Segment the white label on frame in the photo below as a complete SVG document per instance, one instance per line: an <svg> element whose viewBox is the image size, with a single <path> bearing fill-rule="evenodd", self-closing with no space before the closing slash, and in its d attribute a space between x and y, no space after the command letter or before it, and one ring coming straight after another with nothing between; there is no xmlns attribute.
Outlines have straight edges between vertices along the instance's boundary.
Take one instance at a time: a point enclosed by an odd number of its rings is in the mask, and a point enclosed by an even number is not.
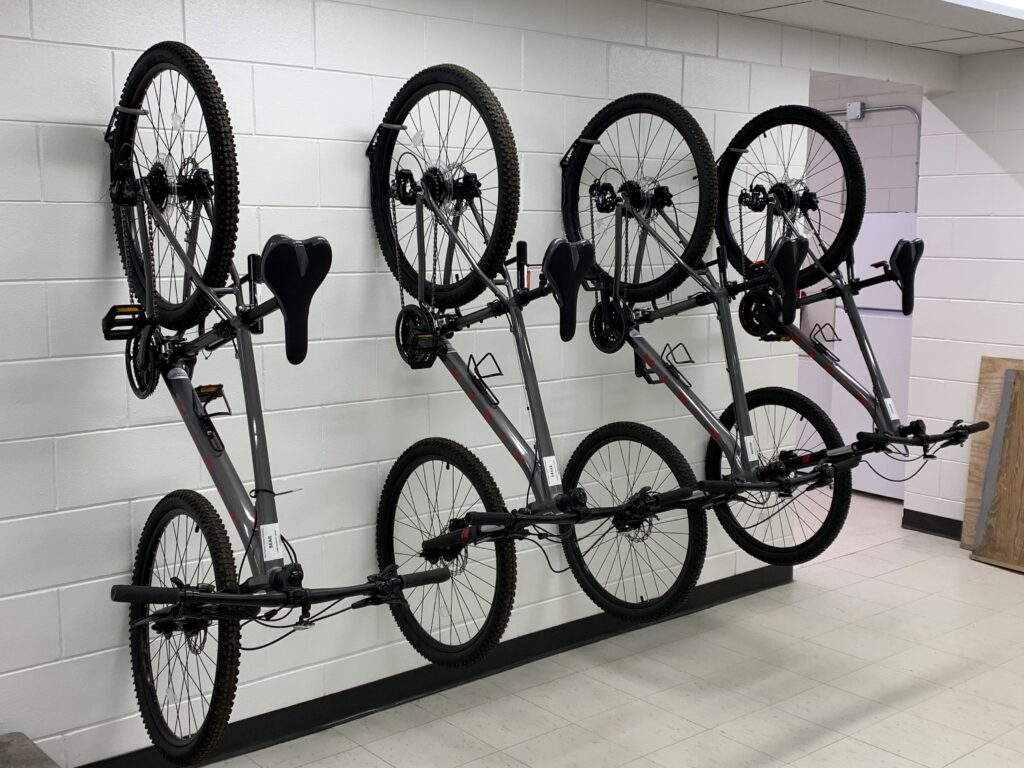
<svg viewBox="0 0 1024 768"><path fill-rule="evenodd" d="M275 560L283 559L283 556L279 524L273 524L261 525L258 529L262 545L263 556L266 563Z"/></svg>
<svg viewBox="0 0 1024 768"><path fill-rule="evenodd" d="M751 434L744 437L748 461L755 464L759 459L759 453L757 444L755 439Z"/></svg>
<svg viewBox="0 0 1024 768"><path fill-rule="evenodd" d="M899 415L892 398L884 398L884 403L887 411L890 417L894 421L899 421Z"/></svg>
<svg viewBox="0 0 1024 768"><path fill-rule="evenodd" d="M560 486L562 481L558 469L557 460L555 456L548 456L543 458L543 463L547 481L549 486Z"/></svg>

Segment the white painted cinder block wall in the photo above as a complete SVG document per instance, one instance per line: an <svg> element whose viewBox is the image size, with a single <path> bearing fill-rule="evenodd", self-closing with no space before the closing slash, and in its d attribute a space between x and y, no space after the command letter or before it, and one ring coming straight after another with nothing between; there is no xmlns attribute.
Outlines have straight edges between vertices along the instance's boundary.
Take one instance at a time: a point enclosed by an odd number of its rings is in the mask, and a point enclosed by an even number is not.
<svg viewBox="0 0 1024 768"><path fill-rule="evenodd" d="M968 419L973 413L981 355L1024 358L1024 251L1024 95L1024 50L965 56L962 61L962 87L950 94L926 98L923 106L919 230L926 243L926 257L918 273L918 298L913 327L910 404L912 413L936 426L956 415ZM950 450L907 485L907 508L962 520L969 452Z"/></svg>
<svg viewBox="0 0 1024 768"><path fill-rule="evenodd" d="M402 366L391 342L397 291L377 252L368 217L365 142L403 79L427 64L453 60L475 69L495 88L510 116L521 154L524 190L519 232L537 254L560 230L557 160L590 116L612 97L644 88L680 98L702 123L718 152L751 114L780 103L807 101L809 69L954 89L958 78L958 57L638 0L431 0L379 0L372 6L308 0L142 0L130 4L87 0L4 0L0 8L0 228L6 244L0 266L0 305L5 309L0 345L0 560L5 564L0 600L0 731L24 730L62 765L75 766L146 745L131 691L124 610L107 602L108 586L126 578L138 532L157 498L178 486L210 490L208 479L164 392L139 402L126 389L120 348L102 341L98 319L110 304L126 299L106 205L107 160L101 134L128 70L141 49L166 38L184 40L209 59L226 95L236 134L242 189L241 254L276 232L326 235L335 246L335 269L315 300L310 357L299 369L286 364L275 321L258 348L272 457L281 489L304 489L281 499L282 520L314 584L352 583L374 570L372 536L377 492L390 463L412 440L442 434L472 445L490 466L510 500L525 490L518 471L443 371L412 372ZM582 333L572 345L560 344L553 305L529 310L547 408L563 463L584 432L613 419L649 421L677 442L700 472L705 438L677 406L632 378L629 355L601 356ZM236 719L378 679L420 664L384 610L367 610L334 621L270 651L244 654ZM594 612L568 576L552 576L536 551L523 548L512 636ZM693 315L657 326L654 337L686 341L698 364L687 373L715 408L727 405L726 373L710 315ZM747 386L795 385L796 356L743 337ZM757 567L713 526L705 582ZM508 333L496 326L459 340L465 352L495 350L507 371L515 370ZM199 365L197 381L221 382L239 399L234 360L224 352ZM221 423L239 467L246 469L244 426L237 416ZM511 374L498 394L525 425L522 397Z"/></svg>

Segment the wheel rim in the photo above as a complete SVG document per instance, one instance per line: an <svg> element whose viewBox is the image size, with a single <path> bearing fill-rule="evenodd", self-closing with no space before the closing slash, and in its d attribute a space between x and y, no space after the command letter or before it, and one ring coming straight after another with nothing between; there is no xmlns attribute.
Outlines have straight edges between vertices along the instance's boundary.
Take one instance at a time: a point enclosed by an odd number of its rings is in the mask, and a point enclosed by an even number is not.
<svg viewBox="0 0 1024 768"><path fill-rule="evenodd" d="M429 190L445 218L454 225L458 218L457 234L477 264L482 261L495 227L503 200L501 195L502 173L494 140L484 116L465 93L454 86L434 85L423 89L413 96L395 120L406 129L389 132L391 138L387 141L388 209L385 214L389 232L400 258L401 269L414 279L418 272L416 205L408 190L409 179ZM438 289L453 285L474 274L474 266L440 223L431 209L424 205L424 225L428 302L431 298L431 285ZM472 213L462 192L472 186L472 176L479 183L478 195L473 198L481 219Z"/></svg>
<svg viewBox="0 0 1024 768"><path fill-rule="evenodd" d="M766 258L768 248L783 235L796 234L807 238L810 253L801 267L814 267L814 260L823 261L847 222L847 180L843 159L832 139L814 128L796 123L785 123L768 128L734 150L738 157L727 187L723 190L727 231L747 263ZM766 207L765 194L774 192L783 202L783 209L796 225L795 232L785 219L772 215L772 242L767 242L770 207Z"/></svg>
<svg viewBox="0 0 1024 768"><path fill-rule="evenodd" d="M145 670L146 686L164 736L172 745L183 746L196 739L209 713L219 665L219 627L217 622L200 622L196 621L168 629L168 623L160 622L139 626L138 640ZM193 589L202 584L217 585L209 544L196 519L185 512L174 512L166 520L151 551L148 585L173 588L174 577ZM150 613L149 606L139 606L138 618Z"/></svg>
<svg viewBox="0 0 1024 768"><path fill-rule="evenodd" d="M130 246L136 255L140 279L144 275L141 259L152 258L155 289L163 304L173 306L184 304L193 294L195 285L181 264L170 239L160 230L153 218L154 207L165 218L177 241L187 252L189 239L194 239L193 264L200 275L204 275L213 243L214 218L216 207L216 182L211 141L205 115L195 90L184 73L169 64L155 68L132 102L148 113L131 119L129 136L131 170L134 178L143 184L153 201L153 207L146 204L146 220L140 222L136 207L123 208L132 238ZM148 253L142 253L143 232L149 243Z"/></svg>
<svg viewBox="0 0 1024 768"><path fill-rule="evenodd" d="M598 266L612 276L615 271L615 213L608 201L609 192L631 198L639 215L644 217L655 231L671 245L679 244L676 253L685 250L668 221L677 227L687 242L691 241L698 225L701 200L696 160L683 134L661 115L647 111L637 111L612 120L597 136L597 143L580 145L588 148L578 185L576 215L580 235L594 242ZM678 265L675 255L646 233L638 222L624 216L622 278L628 286L643 288ZM659 187L666 190L672 204L667 204Z"/></svg>
<svg viewBox="0 0 1024 768"><path fill-rule="evenodd" d="M467 475L461 469L442 458L427 458L411 468L401 483L396 497L392 541L394 561L400 574L427 570L443 565L449 568L452 577L448 582L419 588L407 597L408 605L405 609L432 645L450 651L460 651L470 646L485 629L494 610L497 588L496 546L492 541L462 548L460 552L432 563L421 556L422 542L449 530L449 521L472 511L485 511L481 495Z"/></svg>
<svg viewBox="0 0 1024 768"><path fill-rule="evenodd" d="M764 546L777 550L796 549L810 541L824 526L833 503L834 491L831 486L809 490L805 488L794 490L792 496L787 498L771 492L744 492L743 497L750 501L734 499L728 503L730 513L744 535ZM778 460L781 451L791 451L800 456L822 450L827 447L825 440L807 418L794 409L776 403L750 407L750 417L754 440L757 445L759 463L763 466ZM727 477L732 470L723 454L721 461L720 477ZM734 440L741 440L736 426L730 430Z"/></svg>
<svg viewBox="0 0 1024 768"><path fill-rule="evenodd" d="M642 522L607 519L579 524L572 528L570 542L576 550L591 582L608 600L625 607L654 604L668 596L683 573L690 548L690 528L688 514L684 509L661 513ZM616 439L600 445L583 465L575 486L586 490L589 506L602 507L619 505L646 485L654 492L673 490L687 481L676 476L664 458L642 443L626 439Z"/></svg>

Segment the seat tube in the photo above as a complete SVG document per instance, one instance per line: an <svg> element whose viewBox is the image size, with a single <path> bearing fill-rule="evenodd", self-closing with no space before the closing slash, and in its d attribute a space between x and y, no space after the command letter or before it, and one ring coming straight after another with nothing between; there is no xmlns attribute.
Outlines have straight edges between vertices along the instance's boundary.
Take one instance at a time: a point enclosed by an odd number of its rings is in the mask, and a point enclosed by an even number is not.
<svg viewBox="0 0 1024 768"><path fill-rule="evenodd" d="M841 291L843 305L856 338L872 384L876 401L875 422L886 432L896 433L900 426L900 418L876 358L859 310L851 294L848 286L844 284Z"/></svg>
<svg viewBox="0 0 1024 768"><path fill-rule="evenodd" d="M531 482L538 500L547 500L561 492L561 477L540 390L529 341L520 307L514 302L510 302L510 326L514 337L529 408L534 429L536 452L540 467L540 477L531 476ZM535 476L537 468L533 468Z"/></svg>
<svg viewBox="0 0 1024 768"><path fill-rule="evenodd" d="M284 561L267 442L257 371L250 330L241 323L236 330L236 336L253 466L256 521L266 572L281 567Z"/></svg>
<svg viewBox="0 0 1024 768"><path fill-rule="evenodd" d="M727 290L712 279L716 311L720 327L732 395L736 429L739 435L738 448L743 466L747 469L748 479L754 479L753 471L759 464L757 447L753 434L735 333L730 310L730 299Z"/></svg>

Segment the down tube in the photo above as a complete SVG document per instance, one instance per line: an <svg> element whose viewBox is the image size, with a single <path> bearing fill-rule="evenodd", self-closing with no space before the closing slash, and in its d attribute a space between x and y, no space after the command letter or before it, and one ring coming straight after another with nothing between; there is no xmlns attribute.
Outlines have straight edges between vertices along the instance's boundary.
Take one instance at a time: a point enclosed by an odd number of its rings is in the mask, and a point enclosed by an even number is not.
<svg viewBox="0 0 1024 768"><path fill-rule="evenodd" d="M882 428L884 432L892 432L893 430L879 400L836 361L820 350L816 344L796 325L786 326L785 333L815 362L832 378L846 390L868 411L874 423Z"/></svg>
<svg viewBox="0 0 1024 768"><path fill-rule="evenodd" d="M243 542L249 542L255 526L256 512L247 492L227 453L222 441L198 396L186 371L181 367L172 367L165 376L165 381L184 423L192 437L207 469ZM248 558L253 574L261 574L265 571L261 546L249 547Z"/></svg>
<svg viewBox="0 0 1024 768"><path fill-rule="evenodd" d="M549 495L547 488L541 480L537 471L537 456L533 449L500 408L492 403L482 388L477 385L475 379L465 362L451 344L445 341L445 351L440 357L453 377L476 407L487 423L516 461L530 482L536 498L547 499Z"/></svg>
<svg viewBox="0 0 1024 768"><path fill-rule="evenodd" d="M740 466L741 462L736 457L742 456L740 447L730 432L704 402L700 400L666 364L662 357L636 329L631 329L628 334L627 338L635 353L657 374L659 378L695 418L708 433L710 437L720 445L723 453L738 476L747 477L748 471Z"/></svg>

